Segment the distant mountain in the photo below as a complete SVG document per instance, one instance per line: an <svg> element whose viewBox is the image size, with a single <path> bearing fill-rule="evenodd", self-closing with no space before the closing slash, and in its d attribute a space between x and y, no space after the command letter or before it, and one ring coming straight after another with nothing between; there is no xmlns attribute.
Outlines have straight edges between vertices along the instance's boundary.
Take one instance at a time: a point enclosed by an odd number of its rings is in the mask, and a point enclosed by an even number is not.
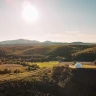
<svg viewBox="0 0 96 96"><path fill-rule="evenodd" d="M90 43L78 42L66 43L68 42L65 43L61 42L57 42L47 41L41 42L34 40L20 39L16 39L18 40L10 40L2 41L1 40L0 45L7 45L18 44L16 45L21 44L42 44L46 45L59 44L63 44L67 45L65 44L74 45L79 45L92 44L96 44L96 43Z"/></svg>
<svg viewBox="0 0 96 96"><path fill-rule="evenodd" d="M41 43L39 41L33 40L22 39L18 39L16 40L9 40L0 42L0 44L4 45L9 44L32 44Z"/></svg>
<svg viewBox="0 0 96 96"><path fill-rule="evenodd" d="M55 42L49 41L45 41L41 43L48 44L62 44L60 43L65 44L62 42Z"/></svg>
<svg viewBox="0 0 96 96"><path fill-rule="evenodd" d="M78 42L73 42L70 44L77 45L81 45L90 44L88 45L92 44L96 44L94 43L90 43Z"/></svg>
<svg viewBox="0 0 96 96"><path fill-rule="evenodd" d="M51 41L45 41L41 43L48 43L46 44L50 43L49 44L54 42Z"/></svg>

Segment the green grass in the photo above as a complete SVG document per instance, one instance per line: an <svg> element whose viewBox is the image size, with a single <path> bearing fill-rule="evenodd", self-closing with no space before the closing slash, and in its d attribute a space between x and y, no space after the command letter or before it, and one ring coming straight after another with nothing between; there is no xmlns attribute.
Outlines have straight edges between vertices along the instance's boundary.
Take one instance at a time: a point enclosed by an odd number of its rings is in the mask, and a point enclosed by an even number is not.
<svg viewBox="0 0 96 96"><path fill-rule="evenodd" d="M40 68L44 67L51 68L59 63L57 61L53 61L51 62L46 62L40 63L42 62L36 62L36 63ZM33 64L35 63L31 63L29 64Z"/></svg>
<svg viewBox="0 0 96 96"><path fill-rule="evenodd" d="M42 62L36 62L37 66L38 64L40 68L44 67L51 68L54 66L55 66L60 62L54 61L50 62L46 62L40 63ZM82 65L83 63L83 68L96 68L96 66L91 64L93 63L91 62L81 62ZM61 65L66 64L68 64L73 66L74 67L72 64L74 63L72 62L65 62ZM31 63L29 64L33 64L35 63Z"/></svg>

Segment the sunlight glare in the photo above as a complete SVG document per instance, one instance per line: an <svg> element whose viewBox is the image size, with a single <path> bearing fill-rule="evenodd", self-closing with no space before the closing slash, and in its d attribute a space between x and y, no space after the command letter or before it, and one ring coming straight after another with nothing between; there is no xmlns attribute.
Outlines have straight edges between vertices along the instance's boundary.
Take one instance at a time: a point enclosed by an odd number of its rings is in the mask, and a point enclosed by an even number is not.
<svg viewBox="0 0 96 96"><path fill-rule="evenodd" d="M23 6L23 17L25 21L30 22L36 21L38 18L38 13L35 7L33 6L28 2L26 3L24 3Z"/></svg>

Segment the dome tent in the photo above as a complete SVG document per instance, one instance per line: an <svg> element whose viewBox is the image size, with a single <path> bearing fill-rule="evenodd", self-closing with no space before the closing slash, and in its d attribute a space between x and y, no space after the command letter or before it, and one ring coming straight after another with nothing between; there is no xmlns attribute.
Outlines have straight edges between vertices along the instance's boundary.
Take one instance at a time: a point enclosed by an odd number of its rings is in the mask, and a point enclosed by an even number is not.
<svg viewBox="0 0 96 96"><path fill-rule="evenodd" d="M82 68L82 64L80 63L76 63L75 66L75 68Z"/></svg>

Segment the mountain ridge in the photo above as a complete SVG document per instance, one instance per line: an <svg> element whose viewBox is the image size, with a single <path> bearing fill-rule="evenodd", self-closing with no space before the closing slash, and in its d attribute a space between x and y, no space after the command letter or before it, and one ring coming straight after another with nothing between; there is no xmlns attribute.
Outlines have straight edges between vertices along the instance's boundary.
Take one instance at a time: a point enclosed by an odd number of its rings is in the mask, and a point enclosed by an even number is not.
<svg viewBox="0 0 96 96"><path fill-rule="evenodd" d="M17 44L77 44L75 45L82 44L96 44L96 43L91 43L77 42L73 42L69 43L65 42L55 42L47 40L47 41L42 42L35 40L21 39L18 39L14 40L10 40L0 41L0 45L4 45Z"/></svg>

